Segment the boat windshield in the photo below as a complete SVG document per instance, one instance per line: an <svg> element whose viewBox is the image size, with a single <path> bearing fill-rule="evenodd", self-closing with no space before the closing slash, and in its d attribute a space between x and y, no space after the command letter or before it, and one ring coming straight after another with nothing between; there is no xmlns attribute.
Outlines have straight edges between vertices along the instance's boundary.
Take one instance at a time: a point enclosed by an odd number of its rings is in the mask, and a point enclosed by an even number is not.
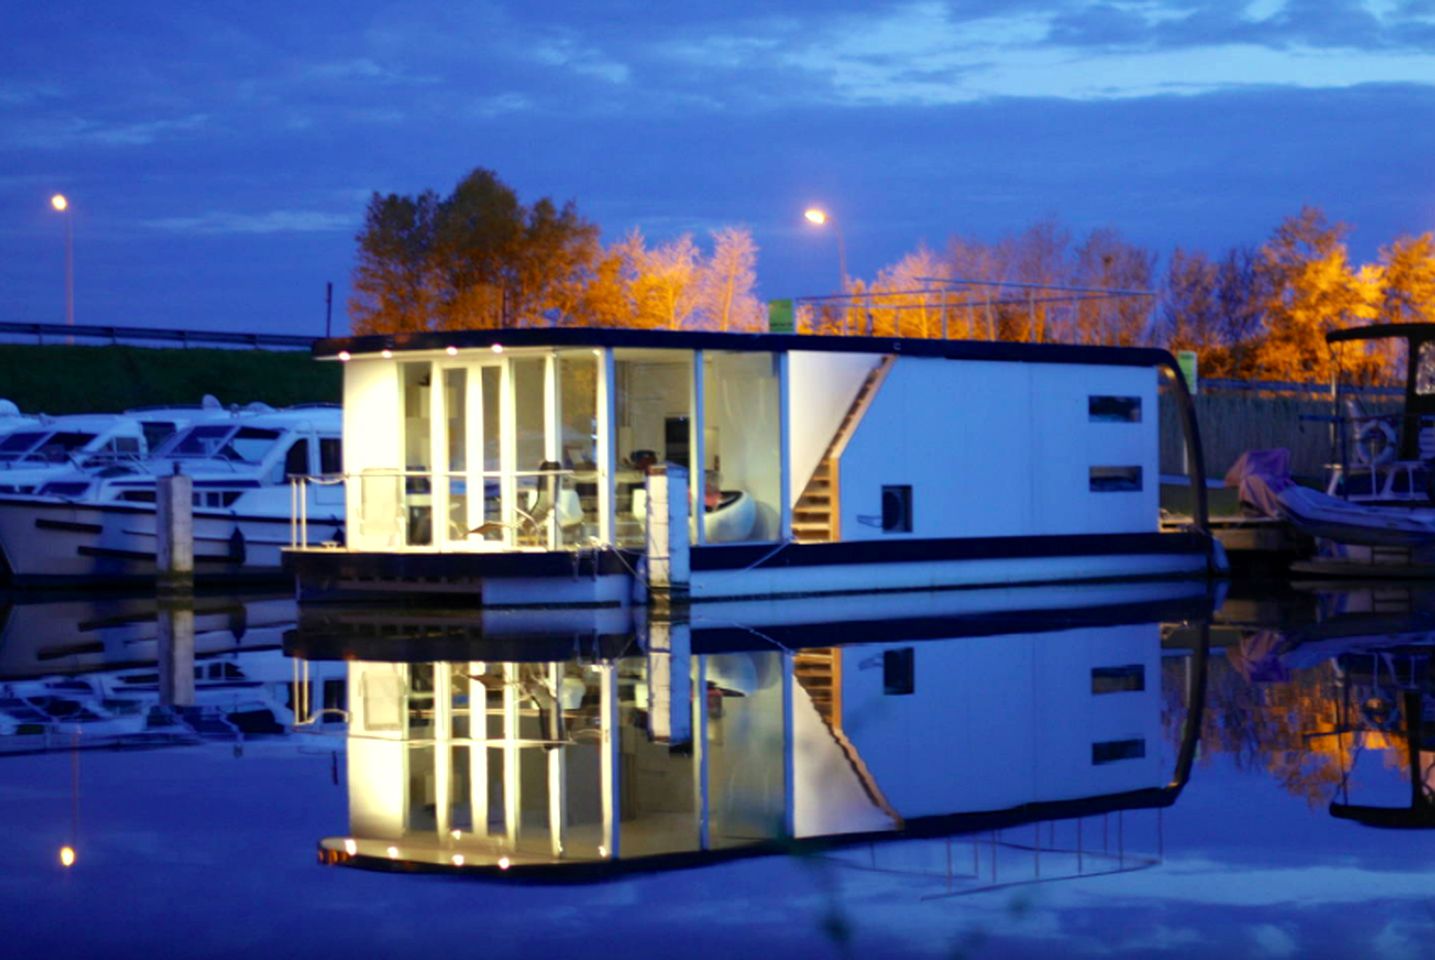
<svg viewBox="0 0 1435 960"><path fill-rule="evenodd" d="M94 439L97 434L74 431L43 430L15 432L0 440L0 461L16 462L21 461L57 462L62 461L71 453L84 447Z"/></svg>
<svg viewBox="0 0 1435 960"><path fill-rule="evenodd" d="M231 462L257 464L274 448L280 437L280 431L269 429L222 424L194 426L171 440L159 454L164 457L190 459L219 459Z"/></svg>

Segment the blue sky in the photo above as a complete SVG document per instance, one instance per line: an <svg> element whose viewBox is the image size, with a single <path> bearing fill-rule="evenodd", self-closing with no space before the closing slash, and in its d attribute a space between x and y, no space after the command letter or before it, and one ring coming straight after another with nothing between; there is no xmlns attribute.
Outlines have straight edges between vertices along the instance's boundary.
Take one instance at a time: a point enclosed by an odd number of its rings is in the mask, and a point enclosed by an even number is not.
<svg viewBox="0 0 1435 960"><path fill-rule="evenodd" d="M761 248L759 283L765 297L828 292L838 277L834 239L801 223L804 205L825 203L842 223L852 273L868 276L923 240L939 247L953 232L993 239L1051 215L1078 232L1108 225L1163 252L1178 244L1213 249L1261 240L1282 217L1311 202L1353 225L1356 256L1369 257L1393 236L1435 226L1435 0L1300 0L1121 2L1034 0L895 3L547 3L255 2L237 7L164 3L14 5L0 34L0 320L63 319L63 229L46 200L57 189L74 198L77 322L321 333L325 280L336 282L336 328L342 330L354 235L370 192L446 191L472 167L492 167L525 198L571 199L613 239L636 225L654 240L735 223L751 228Z"/></svg>

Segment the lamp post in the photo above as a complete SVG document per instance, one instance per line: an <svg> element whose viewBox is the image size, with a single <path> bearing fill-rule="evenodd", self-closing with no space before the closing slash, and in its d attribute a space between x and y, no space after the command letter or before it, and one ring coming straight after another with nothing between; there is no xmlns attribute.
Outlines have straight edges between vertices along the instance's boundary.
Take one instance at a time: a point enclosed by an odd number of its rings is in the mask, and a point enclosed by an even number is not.
<svg viewBox="0 0 1435 960"><path fill-rule="evenodd" d="M57 193L51 197L52 208L64 216L66 232L66 326L74 327L73 245L73 216L69 209L69 201L64 194ZM73 337L68 337L67 343L73 344Z"/></svg>
<svg viewBox="0 0 1435 960"><path fill-rule="evenodd" d="M821 208L811 207L805 211L804 216L809 223L820 227L830 225L835 233L837 242L841 277L841 289L844 293L848 285L848 276L845 257L845 245L840 225L828 212Z"/></svg>

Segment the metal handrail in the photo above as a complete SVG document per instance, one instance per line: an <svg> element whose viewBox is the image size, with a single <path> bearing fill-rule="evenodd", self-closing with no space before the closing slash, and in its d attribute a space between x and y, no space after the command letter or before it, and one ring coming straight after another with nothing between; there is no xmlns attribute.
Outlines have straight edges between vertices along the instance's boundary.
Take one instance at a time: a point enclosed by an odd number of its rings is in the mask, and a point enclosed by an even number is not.
<svg viewBox="0 0 1435 960"><path fill-rule="evenodd" d="M431 471L400 469L377 468L356 473L348 472L318 475L291 475L290 549L307 548L309 544L307 508L309 484L327 486L346 485L352 479L392 478L397 480L424 479L433 482L441 479L480 480L528 479L549 477L579 480L598 479L602 474L601 469L582 470L569 468L542 470L494 471Z"/></svg>

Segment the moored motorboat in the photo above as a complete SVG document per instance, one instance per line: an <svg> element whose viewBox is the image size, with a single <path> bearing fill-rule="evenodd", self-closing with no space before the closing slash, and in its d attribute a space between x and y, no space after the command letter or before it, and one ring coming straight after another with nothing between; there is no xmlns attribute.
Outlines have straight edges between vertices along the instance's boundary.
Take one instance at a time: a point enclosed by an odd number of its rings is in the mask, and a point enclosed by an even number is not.
<svg viewBox="0 0 1435 960"><path fill-rule="evenodd" d="M339 410L326 404L278 410L234 411L193 423L166 440L151 458L109 462L100 467L76 468L51 478L33 495L0 496L0 552L16 582L113 581L155 576L157 477L173 473L187 474L193 483L193 544L196 578L274 577L280 573L280 548L293 545L291 477L338 473L340 458ZM336 489L312 482L305 487L307 532L313 543L344 539L344 504Z"/></svg>

